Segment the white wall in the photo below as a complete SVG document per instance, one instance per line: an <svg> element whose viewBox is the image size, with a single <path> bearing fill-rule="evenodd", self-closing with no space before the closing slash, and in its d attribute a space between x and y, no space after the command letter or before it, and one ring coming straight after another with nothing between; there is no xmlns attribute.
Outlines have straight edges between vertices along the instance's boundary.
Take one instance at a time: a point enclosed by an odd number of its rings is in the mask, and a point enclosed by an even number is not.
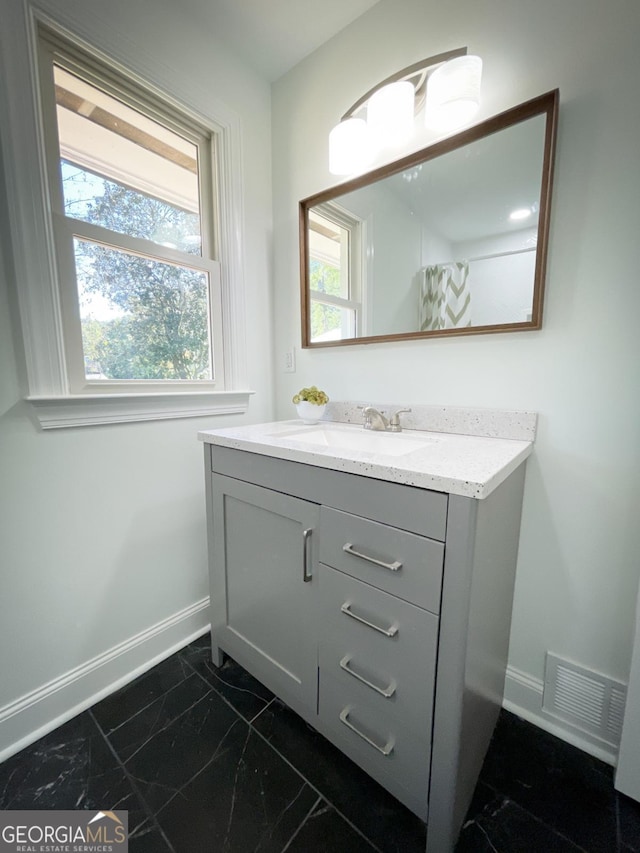
<svg viewBox="0 0 640 853"><path fill-rule="evenodd" d="M327 134L350 104L382 78L426 56L466 44L485 59L481 119L559 86L561 101L544 323L542 331L383 344L298 352L296 375L276 371L278 416L291 416L290 396L299 386L315 383L334 399L387 400L536 410L540 413L537 449L528 466L510 655L512 696L520 686L533 714L539 701L546 649L626 682L628 672L640 550L637 489L640 447L639 425L640 305L637 268L640 112L636 107L640 57L636 47L640 9L634 0L540 0L516 3L464 0L454 4L425 0L384 0L277 82L273 91L276 365L281 366L283 350L300 342L296 202L335 183L327 169Z"/></svg>
<svg viewBox="0 0 640 853"><path fill-rule="evenodd" d="M472 325L521 323L531 320L535 272L537 228L529 228L454 244L454 254L456 258L470 260L469 282L472 296L471 309Z"/></svg>
<svg viewBox="0 0 640 853"><path fill-rule="evenodd" d="M380 186L375 188L365 187L353 193L341 197L340 202L351 212L364 221L366 269L363 273L363 299L366 305L366 320L362 335L392 334L417 329L418 305L417 274L420 268L421 234L419 221L403 201L387 187Z"/></svg>
<svg viewBox="0 0 640 853"><path fill-rule="evenodd" d="M270 87L241 65L212 34L187 18L171 0L114 0L100 4L71 0L43 0L42 6L63 23L107 52L113 48L121 60L169 93L187 88L192 104L207 115L218 102L237 114L241 125L244 228L242 236L247 294L248 385L256 390L247 415L190 419L41 432L36 426L20 385L20 345L15 314L15 283L7 250L7 211L1 186L0 203L5 272L0 271L0 735L0 757L55 715L68 715L73 702L82 702L156 655L163 655L208 623L203 454L195 433L200 429L272 418L270 267L271 260ZM27 48L18 0L3 0L3 25L12 26L9 61L22 61ZM64 688L56 695L44 686L51 682ZM24 104L29 104L28 79L24 79ZM33 692L45 687L41 703ZM74 675L84 676L71 685Z"/></svg>

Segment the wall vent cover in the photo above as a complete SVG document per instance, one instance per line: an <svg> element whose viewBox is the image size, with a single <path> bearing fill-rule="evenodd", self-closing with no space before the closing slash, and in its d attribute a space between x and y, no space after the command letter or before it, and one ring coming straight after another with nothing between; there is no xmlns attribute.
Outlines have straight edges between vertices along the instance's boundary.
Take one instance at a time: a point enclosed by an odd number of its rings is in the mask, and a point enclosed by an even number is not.
<svg viewBox="0 0 640 853"><path fill-rule="evenodd" d="M547 651L543 697L543 711L589 732L614 746L619 746L626 696L626 685L548 652Z"/></svg>

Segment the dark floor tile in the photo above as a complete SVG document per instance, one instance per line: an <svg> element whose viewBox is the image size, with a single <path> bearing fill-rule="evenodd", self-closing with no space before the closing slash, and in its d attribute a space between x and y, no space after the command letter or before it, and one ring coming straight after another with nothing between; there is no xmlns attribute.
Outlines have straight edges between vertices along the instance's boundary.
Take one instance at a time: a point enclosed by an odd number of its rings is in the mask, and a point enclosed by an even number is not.
<svg viewBox="0 0 640 853"><path fill-rule="evenodd" d="M137 828L133 834L129 833L129 853L172 853L171 849L165 839L155 819L151 819Z"/></svg>
<svg viewBox="0 0 640 853"><path fill-rule="evenodd" d="M228 739L225 748L218 751L214 759L158 813L157 819L177 853L205 852L218 853L281 853L287 841L304 820L317 799L317 794L249 727L244 724L237 730L242 736Z"/></svg>
<svg viewBox="0 0 640 853"><path fill-rule="evenodd" d="M534 853L581 853L581 849L527 812L515 803L504 797L497 795L484 809L464 823L454 853ZM594 852L599 849L604 853L613 853L615 846L610 848L589 848Z"/></svg>
<svg viewBox="0 0 640 853"><path fill-rule="evenodd" d="M204 697L151 739L126 762L126 767L133 777L143 797L154 812L164 805L216 756L233 748L234 744L245 738L249 725L214 691L209 691Z"/></svg>
<svg viewBox="0 0 640 853"><path fill-rule="evenodd" d="M135 853L371 853L425 853L425 825L316 732L230 659L218 671L210 664L210 639L208 634L88 711L0 765L0 809L125 809L129 811L130 850ZM612 768L503 711L455 851L466 853L640 853L640 804L614 791Z"/></svg>
<svg viewBox="0 0 640 853"><path fill-rule="evenodd" d="M209 631L179 651L181 658L191 661L204 658L211 661L211 636Z"/></svg>
<svg viewBox="0 0 640 853"><path fill-rule="evenodd" d="M619 838L621 849L625 853L640 853L640 803L627 797L622 794L617 794Z"/></svg>
<svg viewBox="0 0 640 853"><path fill-rule="evenodd" d="M189 660L196 672L221 695L246 719L250 721L267 706L274 697L271 692L232 659L227 657L222 667L215 667L211 661L210 657L202 657Z"/></svg>
<svg viewBox="0 0 640 853"><path fill-rule="evenodd" d="M351 827L345 821L331 806L324 801L320 801L289 843L286 848L286 853L340 853L344 851L350 853L375 853L375 849L370 843Z"/></svg>
<svg viewBox="0 0 640 853"><path fill-rule="evenodd" d="M464 821L463 826L470 823L479 817L483 812L485 808L489 806L495 801L496 793L493 789L479 781L476 787ZM461 844L461 850L466 849L464 846L462 827L460 827L458 832L459 839ZM454 850L458 853L458 849L455 844L458 840L458 837L454 841Z"/></svg>
<svg viewBox="0 0 640 853"><path fill-rule="evenodd" d="M191 670L178 655L173 655L95 705L92 710L97 720L106 734L113 731L170 689L174 687L191 674Z"/></svg>
<svg viewBox="0 0 640 853"><path fill-rule="evenodd" d="M122 725L112 730L108 737L111 745L124 763L143 747L155 736L204 697L211 689L204 681L195 674L191 674L188 678L173 687Z"/></svg>
<svg viewBox="0 0 640 853"><path fill-rule="evenodd" d="M259 716L253 724L276 750L280 753L352 824L356 827L377 847L384 853L425 853L425 824L421 821L324 738L277 699Z"/></svg>
<svg viewBox="0 0 640 853"><path fill-rule="evenodd" d="M513 801L580 847L592 851L615 851L617 843L616 808L612 768L578 749L514 716L502 711L480 778L505 798Z"/></svg>
<svg viewBox="0 0 640 853"><path fill-rule="evenodd" d="M147 821L147 814L129 779L109 748L90 714L85 712L67 723L0 765L0 809L36 809L128 810L130 834Z"/></svg>

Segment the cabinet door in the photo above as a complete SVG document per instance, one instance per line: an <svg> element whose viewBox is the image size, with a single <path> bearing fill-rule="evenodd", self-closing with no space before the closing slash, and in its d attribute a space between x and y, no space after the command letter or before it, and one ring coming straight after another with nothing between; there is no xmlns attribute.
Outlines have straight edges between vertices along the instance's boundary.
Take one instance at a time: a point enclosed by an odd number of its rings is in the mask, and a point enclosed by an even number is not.
<svg viewBox="0 0 640 853"><path fill-rule="evenodd" d="M319 509L316 504L223 476L213 474L213 556L211 568L212 641L229 654L293 708L300 711L317 710L317 630L314 599L318 558L317 539Z"/></svg>

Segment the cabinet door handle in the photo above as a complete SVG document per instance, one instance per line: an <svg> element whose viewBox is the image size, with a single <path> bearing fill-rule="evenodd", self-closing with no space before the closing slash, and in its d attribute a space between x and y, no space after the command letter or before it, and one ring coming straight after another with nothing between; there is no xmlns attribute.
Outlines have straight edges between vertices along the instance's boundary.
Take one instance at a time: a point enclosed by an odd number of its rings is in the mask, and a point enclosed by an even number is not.
<svg viewBox="0 0 640 853"><path fill-rule="evenodd" d="M394 637L398 632L398 625L393 625L387 629L379 626L354 613L351 609L351 602L346 602L341 605L341 611L345 614L380 633L388 637Z"/></svg>
<svg viewBox="0 0 640 853"><path fill-rule="evenodd" d="M308 560L308 543L312 532L312 528L303 529L303 582L310 582L312 579L312 575L309 569Z"/></svg>
<svg viewBox="0 0 640 853"><path fill-rule="evenodd" d="M395 679L391 679L389 686L385 688L381 688L368 680L353 670L349 665L351 658L349 655L345 655L340 661L339 665L344 671L386 698L390 698L395 693L397 685Z"/></svg>
<svg viewBox="0 0 640 853"><path fill-rule="evenodd" d="M394 739L392 736L384 746L381 746L376 743L361 731L349 721L349 714L351 711L351 707L347 705L340 713L340 719L343 724L371 746L385 756L389 756L394 747Z"/></svg>
<svg viewBox="0 0 640 853"><path fill-rule="evenodd" d="M389 563L380 560L354 549L353 544L348 542L343 545L343 551L349 554L394 572L399 570L402 566L402 561L396 561Z"/></svg>

